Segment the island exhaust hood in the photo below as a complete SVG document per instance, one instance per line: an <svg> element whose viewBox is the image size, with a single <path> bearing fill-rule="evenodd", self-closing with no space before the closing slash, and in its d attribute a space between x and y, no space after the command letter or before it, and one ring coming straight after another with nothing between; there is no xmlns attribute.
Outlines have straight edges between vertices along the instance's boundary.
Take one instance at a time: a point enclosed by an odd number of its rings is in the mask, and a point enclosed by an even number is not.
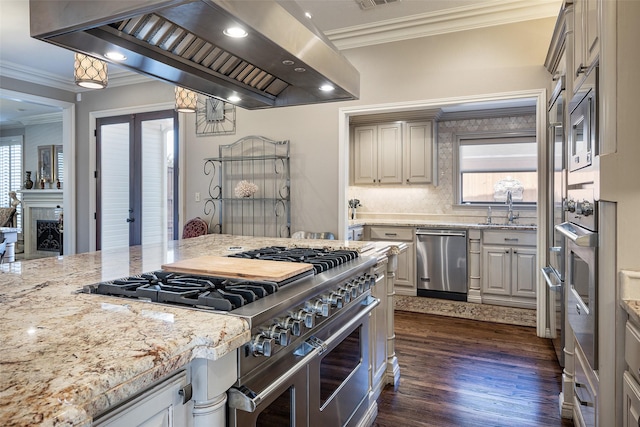
<svg viewBox="0 0 640 427"><path fill-rule="evenodd" d="M326 37L305 17L295 1L253 0L130 0L91 1L30 0L30 24L32 37L104 60L158 79L227 101L234 95L242 99L234 104L247 109L256 109L359 99L359 73ZM249 33L245 38L229 38L222 33L231 26L240 26ZM104 55L111 51L117 51L127 58L123 61L112 61ZM329 91L319 89L326 85L334 87Z"/></svg>

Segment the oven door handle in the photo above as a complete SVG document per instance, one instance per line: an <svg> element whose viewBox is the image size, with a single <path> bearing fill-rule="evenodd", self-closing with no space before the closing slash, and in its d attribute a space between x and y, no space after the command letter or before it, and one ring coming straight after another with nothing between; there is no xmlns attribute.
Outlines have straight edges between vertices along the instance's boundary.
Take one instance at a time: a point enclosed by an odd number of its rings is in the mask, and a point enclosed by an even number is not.
<svg viewBox="0 0 640 427"><path fill-rule="evenodd" d="M282 385L286 383L301 370L307 366L317 355L321 354L326 350L333 340L332 338L324 342L312 335L295 351L305 355L285 373L259 393L257 394L245 386L237 387L233 387L228 390L228 407L248 412L254 412L260 403L279 389ZM347 331L360 321L363 317L368 315L381 301L370 296L360 303L367 307L360 312L345 325L332 335L332 337L338 336Z"/></svg>
<svg viewBox="0 0 640 427"><path fill-rule="evenodd" d="M597 247L598 234L593 232L586 231L582 231L573 224L569 222L564 222L555 226L556 230L569 239L578 246L583 247Z"/></svg>
<svg viewBox="0 0 640 427"><path fill-rule="evenodd" d="M548 288L551 291L558 292L562 290L562 283L555 273L551 267L542 267L541 270ZM555 276L555 280L552 279L551 275ZM554 284L558 282L560 284Z"/></svg>

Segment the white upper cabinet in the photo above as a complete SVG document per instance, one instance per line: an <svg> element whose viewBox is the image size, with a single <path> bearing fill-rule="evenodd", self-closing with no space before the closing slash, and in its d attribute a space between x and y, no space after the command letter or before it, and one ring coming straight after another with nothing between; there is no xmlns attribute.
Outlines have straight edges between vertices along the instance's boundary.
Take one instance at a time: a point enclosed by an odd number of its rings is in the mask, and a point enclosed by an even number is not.
<svg viewBox="0 0 640 427"><path fill-rule="evenodd" d="M404 148L405 150L403 168L403 179L406 184L423 184L432 182L433 168L433 129L432 122L413 122L405 124L404 141Z"/></svg>
<svg viewBox="0 0 640 427"><path fill-rule="evenodd" d="M574 83L573 87L574 91L578 90L587 72L594 63L599 58L600 40L601 0L574 0L574 49L573 53L575 69L573 71Z"/></svg>
<svg viewBox="0 0 640 427"><path fill-rule="evenodd" d="M391 124L356 127L354 131L354 183L362 185L383 184L398 184L402 182L402 128L401 124L395 123Z"/></svg>
<svg viewBox="0 0 640 427"><path fill-rule="evenodd" d="M423 184L432 182L434 157L433 152L433 125L431 121L404 123L400 122L354 127L353 169L355 185L401 184Z"/></svg>

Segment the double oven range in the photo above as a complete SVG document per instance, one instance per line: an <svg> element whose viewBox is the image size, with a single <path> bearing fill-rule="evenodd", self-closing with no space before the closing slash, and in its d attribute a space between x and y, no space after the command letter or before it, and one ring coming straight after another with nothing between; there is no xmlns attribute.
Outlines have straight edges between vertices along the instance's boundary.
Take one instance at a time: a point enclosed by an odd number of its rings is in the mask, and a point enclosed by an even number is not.
<svg viewBox="0 0 640 427"><path fill-rule="evenodd" d="M251 327L251 341L237 350L238 366L237 381L228 392L228 426L347 426L357 422L367 409L369 385L369 314L380 302L371 296L371 288L376 282L374 268L377 261L374 257L361 256L356 251L301 248L270 247L234 254L235 257L306 263L314 266L309 271L281 282L257 281L157 271L137 276L86 286L84 292L142 299L160 304L176 304L195 309L226 313L246 319Z"/></svg>

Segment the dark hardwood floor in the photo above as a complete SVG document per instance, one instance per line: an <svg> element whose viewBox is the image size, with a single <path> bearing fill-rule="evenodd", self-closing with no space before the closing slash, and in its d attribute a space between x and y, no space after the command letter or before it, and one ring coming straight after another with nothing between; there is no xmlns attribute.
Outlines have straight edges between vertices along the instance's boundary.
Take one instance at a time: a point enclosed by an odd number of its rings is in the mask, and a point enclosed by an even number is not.
<svg viewBox="0 0 640 427"><path fill-rule="evenodd" d="M561 388L561 368L558 363L550 340L537 337L533 328L408 312L395 311L396 351L401 371L400 383L395 389L387 385L378 400L378 414L374 427L573 427L572 421L560 419L558 397Z"/></svg>

